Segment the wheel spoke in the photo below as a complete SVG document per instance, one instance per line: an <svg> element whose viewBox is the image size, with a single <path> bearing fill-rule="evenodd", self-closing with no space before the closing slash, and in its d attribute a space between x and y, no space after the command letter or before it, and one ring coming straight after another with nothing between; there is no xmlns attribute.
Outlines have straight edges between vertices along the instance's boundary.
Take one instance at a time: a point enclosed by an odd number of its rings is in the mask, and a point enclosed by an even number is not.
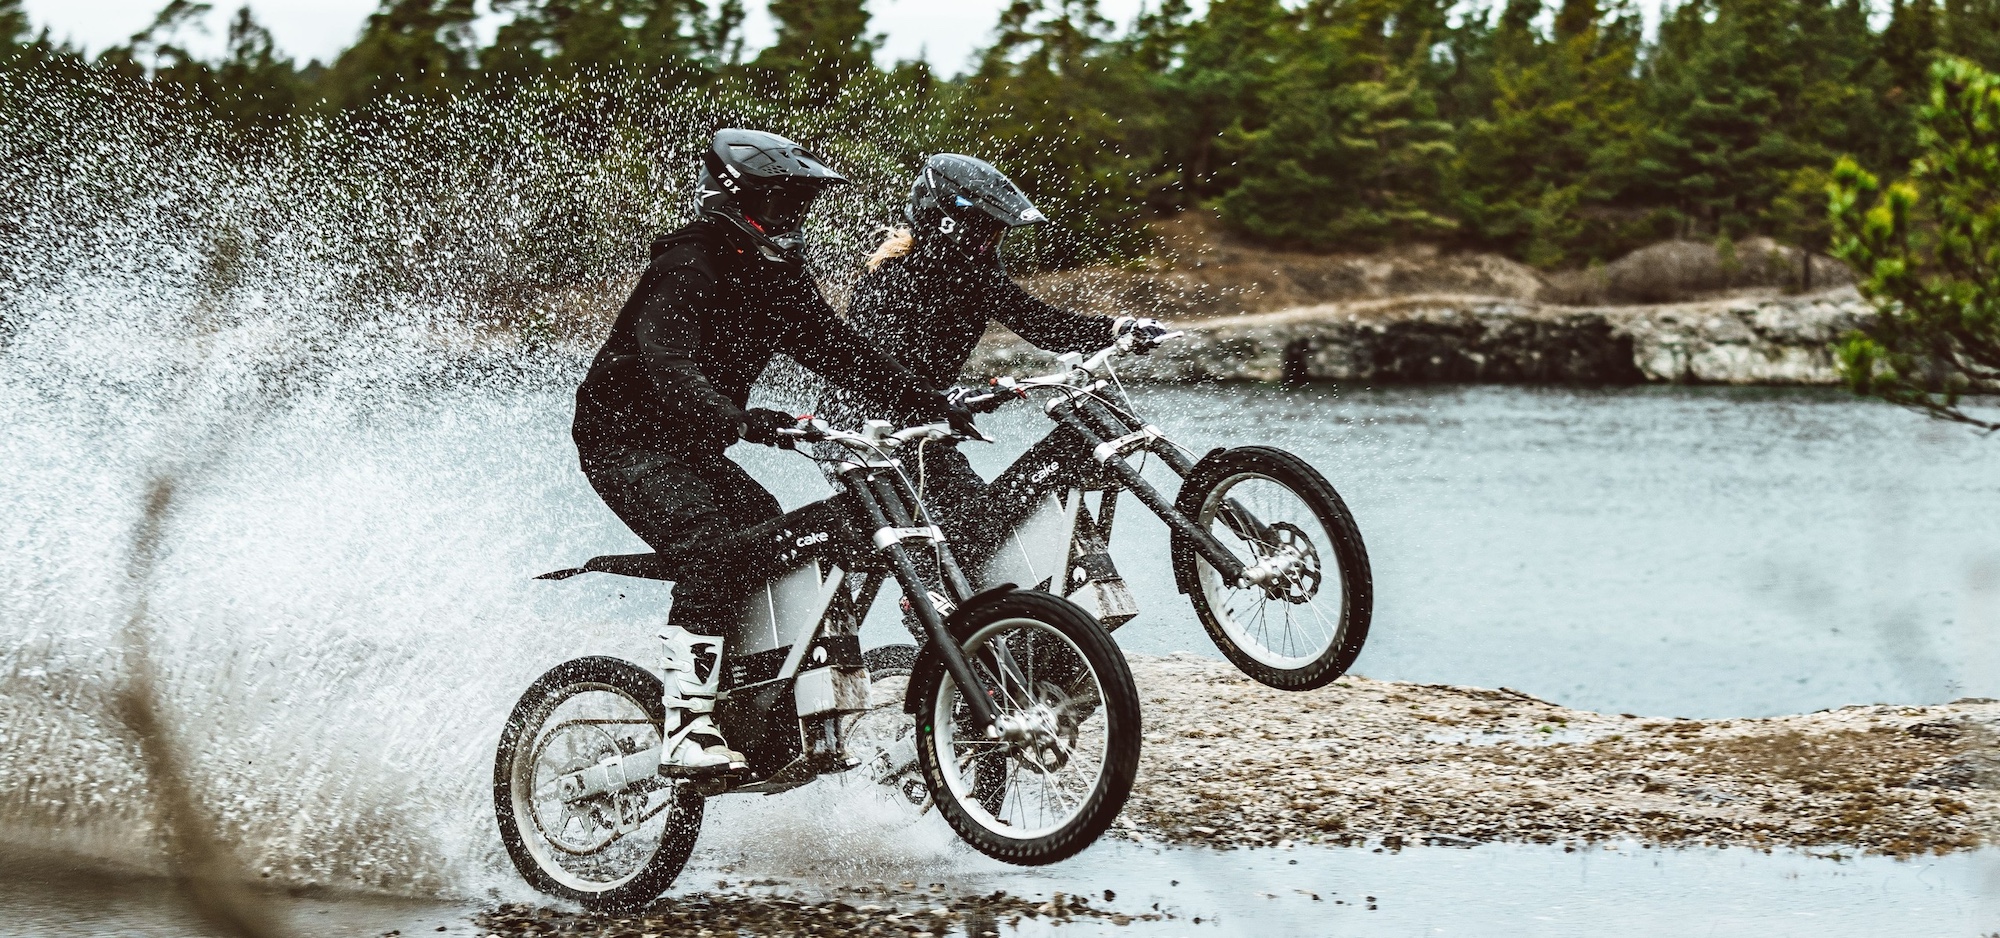
<svg viewBox="0 0 2000 938"><path fill-rule="evenodd" d="M1337 541L1310 504L1289 485L1251 469L1222 481L1204 495L1201 523L1226 546L1242 545L1255 562L1278 564L1284 572L1272 583L1243 586L1225 582L1205 559L1197 558L1205 613L1219 636L1259 663L1285 671L1317 660L1337 646L1344 633L1337 619L1329 619L1317 601L1331 571L1338 574ZM1293 610L1293 605L1306 605L1308 610Z"/></svg>

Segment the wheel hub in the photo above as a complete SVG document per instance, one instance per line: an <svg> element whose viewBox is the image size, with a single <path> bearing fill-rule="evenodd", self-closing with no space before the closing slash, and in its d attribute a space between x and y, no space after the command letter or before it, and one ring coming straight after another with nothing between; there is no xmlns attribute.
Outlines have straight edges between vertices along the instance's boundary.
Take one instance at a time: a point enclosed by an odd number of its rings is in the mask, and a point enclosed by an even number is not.
<svg viewBox="0 0 2000 938"><path fill-rule="evenodd" d="M1276 561L1277 573L1261 585L1268 598L1301 605L1315 597L1323 580L1320 557L1316 548L1304 530L1289 522L1275 522L1270 527L1274 544L1270 561Z"/></svg>
<svg viewBox="0 0 2000 938"><path fill-rule="evenodd" d="M622 754L618 741L600 726L573 722L556 727L543 740L536 755L537 765L551 770L554 777L537 786L529 817L546 842L564 852L576 855L587 855L601 850L617 837L626 807L611 795L601 793L578 798L574 793L576 774L606 758Z"/></svg>
<svg viewBox="0 0 2000 938"><path fill-rule="evenodd" d="M1027 710L1011 715L1008 739L1012 741L1012 754L1026 769L1044 774L1060 771L1065 767L1075 746L1078 729L1068 695L1047 682L1041 682L1036 689L1037 702Z"/></svg>

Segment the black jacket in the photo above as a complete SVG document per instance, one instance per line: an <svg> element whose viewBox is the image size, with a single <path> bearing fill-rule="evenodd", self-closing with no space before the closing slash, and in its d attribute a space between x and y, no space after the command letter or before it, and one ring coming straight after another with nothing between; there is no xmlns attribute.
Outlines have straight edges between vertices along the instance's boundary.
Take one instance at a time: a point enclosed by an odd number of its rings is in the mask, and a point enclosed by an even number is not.
<svg viewBox="0 0 2000 938"><path fill-rule="evenodd" d="M943 400L931 387L862 338L827 305L802 264L779 266L736 244L726 227L707 221L698 221L664 237L654 245L654 259L620 313L578 391L572 434L579 448L625 446L688 453L717 453L736 439L751 386L780 351L835 385L859 393L883 407L932 419L944 417Z"/></svg>
<svg viewBox="0 0 2000 938"><path fill-rule="evenodd" d="M909 254L887 260L857 283L849 306L848 322L875 346L893 356L934 387L954 384L990 321L997 321L1038 348L1056 352L1094 352L1113 341L1113 321L1108 317L1080 314L1041 301L1014 282L996 260L980 263L946 255L947 246L920 244ZM837 422L849 422L856 416L854 395L831 388L819 408Z"/></svg>

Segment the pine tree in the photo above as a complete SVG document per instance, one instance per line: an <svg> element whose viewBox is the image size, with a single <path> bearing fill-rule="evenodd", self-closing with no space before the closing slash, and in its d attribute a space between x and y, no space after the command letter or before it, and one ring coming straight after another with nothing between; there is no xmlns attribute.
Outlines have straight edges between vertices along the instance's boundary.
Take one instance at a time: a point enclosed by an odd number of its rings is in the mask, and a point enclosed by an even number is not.
<svg viewBox="0 0 2000 938"><path fill-rule="evenodd" d="M498 29L494 43L479 53L485 81L517 82L545 73L572 75L587 73L628 74L639 72L684 77L706 77L718 64L707 46L714 28L703 0L500 0L494 8L513 17Z"/></svg>
<svg viewBox="0 0 2000 938"><path fill-rule="evenodd" d="M1181 174L1184 205L1195 205L1219 196L1242 183L1237 168L1221 148L1225 135L1241 136L1264 128L1269 122L1269 99L1284 60L1299 41L1299 19L1277 0L1213 0L1204 18L1187 26L1181 46L1178 65L1160 79L1174 135L1165 148L1167 161Z"/></svg>
<svg viewBox="0 0 2000 938"><path fill-rule="evenodd" d="M355 108L392 96L440 100L463 88L473 76L476 48L472 24L476 17L474 0L382 0L382 6L369 18L357 42L338 57L325 76L327 98L338 106Z"/></svg>
<svg viewBox="0 0 2000 938"><path fill-rule="evenodd" d="M1054 222L1020 242L1036 265L1063 267L1111 256L1133 256L1150 244L1143 207L1156 184L1151 161L1134 156L1134 140L1146 139L1145 112L1133 103L1145 100L1147 76L1133 69L1127 46L1112 40L1112 24L1100 14L1096 0L1012 0L999 21L997 42L983 53L979 68L966 82L963 113L942 143L992 160L1025 188Z"/></svg>
<svg viewBox="0 0 2000 938"><path fill-rule="evenodd" d="M758 68L778 72L812 90L813 96L826 100L856 75L871 70L882 37L869 33L870 17L863 0L771 0L768 8L777 28L774 43L758 55L751 65Z"/></svg>
<svg viewBox="0 0 2000 938"><path fill-rule="evenodd" d="M1793 221L1817 216L1811 208L1788 207L1788 200L1813 189L1812 173L1823 173L1841 153L1855 153L1872 163L1891 158L1878 151L1892 117L1882 106L1895 107L1896 91L1886 86L1897 66L1877 67L1868 40L1865 7L1851 0L1697 0L1675 11L1662 25L1658 48L1647 64L1648 117L1653 129L1633 195L1675 214L1685 234L1736 237L1759 231L1802 239ZM1928 5L1920 0L1918 6L1902 7L1905 25L1915 22L1908 12Z"/></svg>
<svg viewBox="0 0 2000 938"><path fill-rule="evenodd" d="M1939 32L1939 48L1945 53L1966 59L1988 70L2000 71L2000 0L1944 0Z"/></svg>
<svg viewBox="0 0 2000 938"><path fill-rule="evenodd" d="M1511 0L1493 37L1491 116L1468 121L1459 135L1461 192L1458 206L1471 238L1544 267L1604 258L1631 248L1647 232L1644 214L1616 211L1639 137L1638 86L1633 74L1639 46L1637 13L1624 3L1602 12L1593 0L1564 0L1555 18L1553 36L1541 37L1531 26L1543 9L1537 0Z"/></svg>
<svg viewBox="0 0 2000 938"><path fill-rule="evenodd" d="M218 106L225 117L241 129L268 130L279 125L305 103L305 85L292 61L278 56L272 36L254 17L247 5L239 8L230 21L224 58L214 68L218 94Z"/></svg>
<svg viewBox="0 0 2000 938"><path fill-rule="evenodd" d="M1240 182L1218 200L1225 222L1246 235L1278 243L1314 248L1363 247L1446 236L1458 227L1446 202L1455 155L1449 124L1439 119L1434 96L1421 80L1428 65L1428 31L1398 33L1398 12L1429 9L1427 4L1405 7L1369 0L1355 3L1323 2L1306 6L1295 52L1283 64L1263 104L1271 119L1264 127L1232 132L1227 146L1239 161Z"/></svg>
<svg viewBox="0 0 2000 938"><path fill-rule="evenodd" d="M31 27L21 0L0 0L0 62L11 62L21 56L31 45Z"/></svg>

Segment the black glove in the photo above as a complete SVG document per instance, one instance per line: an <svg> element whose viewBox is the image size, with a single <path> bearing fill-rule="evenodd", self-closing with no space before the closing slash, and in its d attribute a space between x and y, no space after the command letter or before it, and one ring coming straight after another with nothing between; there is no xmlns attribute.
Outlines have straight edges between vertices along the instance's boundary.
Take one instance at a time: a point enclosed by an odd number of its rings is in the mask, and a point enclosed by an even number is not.
<svg viewBox="0 0 2000 938"><path fill-rule="evenodd" d="M745 412L741 435L745 441L755 444L790 448L794 438L780 435L778 431L798 428L799 418L784 412L767 408L751 408Z"/></svg>
<svg viewBox="0 0 2000 938"><path fill-rule="evenodd" d="M952 431L957 435L976 440L991 440L976 426L973 411L962 402L954 400L950 402L947 421Z"/></svg>
<svg viewBox="0 0 2000 938"><path fill-rule="evenodd" d="M1161 321L1155 319L1124 316L1114 320L1114 337L1123 340L1129 339L1129 347L1138 354L1146 354L1159 345L1172 331Z"/></svg>

